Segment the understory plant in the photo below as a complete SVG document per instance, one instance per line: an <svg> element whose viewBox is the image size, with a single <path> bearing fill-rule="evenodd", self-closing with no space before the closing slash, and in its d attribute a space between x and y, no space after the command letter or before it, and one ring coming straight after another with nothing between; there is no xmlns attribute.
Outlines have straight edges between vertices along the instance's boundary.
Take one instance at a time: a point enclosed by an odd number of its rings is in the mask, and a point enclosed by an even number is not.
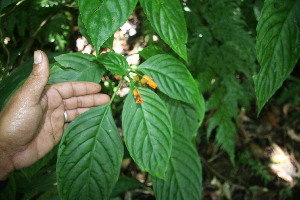
<svg viewBox="0 0 300 200"><path fill-rule="evenodd" d="M122 191L141 186L138 181L121 177L120 170L124 156L124 152L128 152L130 157L142 171L150 174L155 198L159 200L200 200L202 189L202 168L195 141L200 126L206 113L207 126L206 135L208 139L214 135L217 148L221 147L228 153L231 163L235 164L235 155L238 115L241 108L248 108L256 94L259 113L268 100L282 84L291 72L300 56L300 2L296 0L283 1L279 0L265 0L262 8L257 15L259 21L255 32L256 23L251 27L248 18L255 18L254 14L249 14L242 9L246 2L238 0L210 0L206 1L192 0L79 0L66 6L78 8L79 14L77 23L81 34L93 45L97 55L78 53L68 53L49 56L52 64L49 84L65 81L89 81L99 83L104 75L118 76L118 80L109 103L92 109L81 115L68 125L59 145L31 167L16 172L10 176L9 183L0 195L0 199L16 199L16 192L24 194L23 199L33 199L39 194L39 200L52 198L69 199L109 199L119 194L118 189L127 184ZM112 48L114 34L128 19L137 7L141 7L145 18L144 23L150 25L151 32L160 38L160 43L149 45L139 52L142 62L138 65L129 65L125 56L115 53ZM10 76L3 76L0 87L1 94L0 103L1 110L10 95L22 84L30 72L31 60L12 72ZM131 89L122 102L121 127L116 124L111 107L117 96L118 91L125 85ZM54 34L47 37L60 41L69 34L63 31L60 37ZM18 1L0 2L0 10ZM64 48L65 42L60 42L57 48ZM110 49L105 53L100 53L103 47ZM56 0L52 0L53 5L60 5ZM68 19L72 20L69 14L63 13ZM64 5L55 11L60 13ZM255 74L261 64L260 73ZM202 95L206 96L206 103Z"/></svg>

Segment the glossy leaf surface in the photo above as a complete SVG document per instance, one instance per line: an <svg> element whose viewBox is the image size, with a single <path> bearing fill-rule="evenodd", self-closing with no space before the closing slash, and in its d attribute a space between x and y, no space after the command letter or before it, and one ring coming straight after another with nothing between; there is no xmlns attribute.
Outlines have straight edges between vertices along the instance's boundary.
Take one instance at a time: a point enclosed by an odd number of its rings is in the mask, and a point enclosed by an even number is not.
<svg viewBox="0 0 300 200"><path fill-rule="evenodd" d="M151 45L138 52L141 57L145 59L149 59L149 58L158 54L163 54L167 53L165 52L160 48L159 47L154 45Z"/></svg>
<svg viewBox="0 0 300 200"><path fill-rule="evenodd" d="M202 172L199 155L198 154L196 148L186 136L182 133L174 131L173 149L171 157L166 174L165 180L160 179L155 177L152 178L155 195L157 200L184 200L201 199L202 181Z"/></svg>
<svg viewBox="0 0 300 200"><path fill-rule="evenodd" d="M260 73L254 77L255 89L258 103L259 113L262 108L269 99L276 91L291 72L300 57L300 29L296 27L300 27L300 1L298 0L281 1L275 0L266 0L262 12L257 28L257 40L256 47L258 60L262 67Z"/></svg>
<svg viewBox="0 0 300 200"><path fill-rule="evenodd" d="M118 180L120 168L123 156L123 147L118 130L114 122L110 108L107 108L107 105L103 105L92 109L77 117L66 129L59 147L57 166L58 188L59 193L62 199L85 199L96 200L100 199L107 200L109 197L115 184Z"/></svg>
<svg viewBox="0 0 300 200"><path fill-rule="evenodd" d="M88 35L89 35L98 55L99 50L103 43L116 31L124 24L129 17L133 11L137 3L137 0L100 0L102 1L96 0L79 0L79 9L81 14L82 20L87 30Z"/></svg>
<svg viewBox="0 0 300 200"><path fill-rule="evenodd" d="M62 67L58 65L54 65L51 69L50 79L49 80L49 84L51 84L66 81L86 81L99 83L105 71L105 70L102 65L95 60L94 59L95 57L91 55L87 54L77 53L68 53L70 54L65 54L55 57L55 59Z"/></svg>
<svg viewBox="0 0 300 200"><path fill-rule="evenodd" d="M201 119L199 119L199 115L198 115L196 107L194 105L190 104L180 101L172 99L165 95L161 94L159 95L167 107L170 114L174 132L176 129L176 131L181 132L186 134L185 136L189 138L192 138L196 136L198 128L199 128Z"/></svg>
<svg viewBox="0 0 300 200"><path fill-rule="evenodd" d="M187 69L185 65L183 64L177 59L172 56L163 54L159 54L150 58L143 63L138 67L138 70L151 77L158 85L158 89L162 92L170 97L187 103L196 104L200 107L204 107L204 103L201 99L201 97L195 81L190 73Z"/></svg>
<svg viewBox="0 0 300 200"><path fill-rule="evenodd" d="M152 175L164 178L168 162L170 157L172 145L172 136L173 138L171 121L166 107L158 96L152 90L140 87L139 89L143 103L136 103L131 91L127 97L124 106L122 116L122 125L127 148L131 156L134 160L143 170L148 172Z"/></svg>
<svg viewBox="0 0 300 200"><path fill-rule="evenodd" d="M129 67L129 66L125 58L121 55L116 53L109 52L107 53L102 54L98 57L98 61L104 65L106 69L114 74L119 75L124 75Z"/></svg>
<svg viewBox="0 0 300 200"><path fill-rule="evenodd" d="M152 26L161 38L182 58L187 61L187 53L186 49L187 37L187 30L184 16L182 7L179 0L151 0L153 1L145 0L139 0L146 15Z"/></svg>

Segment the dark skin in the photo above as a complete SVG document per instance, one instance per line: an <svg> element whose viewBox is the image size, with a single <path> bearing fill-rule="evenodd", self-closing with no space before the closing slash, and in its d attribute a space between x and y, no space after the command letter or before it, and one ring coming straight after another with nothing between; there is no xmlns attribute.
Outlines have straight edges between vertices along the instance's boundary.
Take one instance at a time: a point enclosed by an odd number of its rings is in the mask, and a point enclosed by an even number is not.
<svg viewBox="0 0 300 200"><path fill-rule="evenodd" d="M40 51L36 51L34 57L34 63L32 72L22 87L19 88L9 100L0 114L0 180L5 180L10 173L15 170L27 167L33 164L49 152L60 140L64 131L69 123L82 113L96 106L108 103L110 99L108 95L99 93L101 89L100 85L92 82L64 82L51 85L47 85L50 73L48 58L44 52ZM65 123L64 114L65 110L67 114L67 120Z"/></svg>

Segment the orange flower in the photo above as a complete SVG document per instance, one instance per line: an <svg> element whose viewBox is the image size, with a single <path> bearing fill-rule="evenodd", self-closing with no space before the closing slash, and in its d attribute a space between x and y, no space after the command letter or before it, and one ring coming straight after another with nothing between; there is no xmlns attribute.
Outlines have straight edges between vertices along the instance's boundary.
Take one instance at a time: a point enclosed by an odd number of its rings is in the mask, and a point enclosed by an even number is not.
<svg viewBox="0 0 300 200"><path fill-rule="evenodd" d="M144 75L142 79L141 78L141 83L146 83L151 87L154 89L158 86L158 84L154 82L150 76Z"/></svg>
<svg viewBox="0 0 300 200"><path fill-rule="evenodd" d="M140 91L136 89L134 89L133 92L134 96L136 99L136 103L143 103L143 99L142 101L140 94Z"/></svg>
<svg viewBox="0 0 300 200"><path fill-rule="evenodd" d="M148 83L148 85L154 89L158 86L157 83L153 82L155 81L149 80Z"/></svg>
<svg viewBox="0 0 300 200"><path fill-rule="evenodd" d="M136 103L143 103L143 101L140 96L137 96L136 99Z"/></svg>
<svg viewBox="0 0 300 200"><path fill-rule="evenodd" d="M134 89L133 92L135 98L140 95L140 91L138 89Z"/></svg>

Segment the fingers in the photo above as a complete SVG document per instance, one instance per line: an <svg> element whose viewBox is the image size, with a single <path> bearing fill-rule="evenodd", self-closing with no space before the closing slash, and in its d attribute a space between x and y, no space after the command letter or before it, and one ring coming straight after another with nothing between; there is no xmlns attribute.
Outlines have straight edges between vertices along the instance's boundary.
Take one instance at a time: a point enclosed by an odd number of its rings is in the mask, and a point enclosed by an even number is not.
<svg viewBox="0 0 300 200"><path fill-rule="evenodd" d="M78 109L68 110L66 111L67 115L67 121L65 122L70 122L74 120L76 117L85 112L91 109L92 108L76 108Z"/></svg>
<svg viewBox="0 0 300 200"><path fill-rule="evenodd" d="M49 62L46 54L42 51L39 50L34 52L34 60L33 69L31 73L26 81L21 88L28 96L31 96L31 101L35 101L32 103L37 103L39 100L46 85L48 81L50 72Z"/></svg>
<svg viewBox="0 0 300 200"><path fill-rule="evenodd" d="M59 83L51 85L50 88L56 89L63 99L67 99L72 97L76 97L90 94L94 94L100 92L101 88L101 87L99 84L91 82L61 82L63 83Z"/></svg>
<svg viewBox="0 0 300 200"><path fill-rule="evenodd" d="M88 108L97 106L105 104L109 102L110 98L108 95L104 94L93 94L89 95L76 97L72 97L68 99L63 100L64 102L64 106L65 110L69 110L79 108Z"/></svg>

